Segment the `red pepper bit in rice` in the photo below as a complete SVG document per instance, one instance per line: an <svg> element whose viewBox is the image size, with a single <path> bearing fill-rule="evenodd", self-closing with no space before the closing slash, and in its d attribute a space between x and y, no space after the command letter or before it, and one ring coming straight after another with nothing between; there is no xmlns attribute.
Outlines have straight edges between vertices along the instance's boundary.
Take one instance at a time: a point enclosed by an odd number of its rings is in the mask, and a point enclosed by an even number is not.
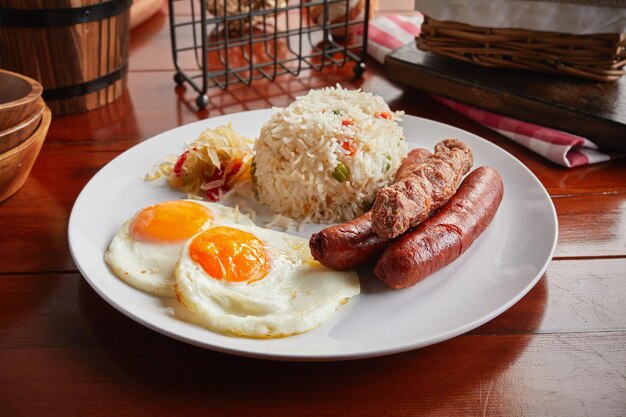
<svg viewBox="0 0 626 417"><path fill-rule="evenodd" d="M353 143L351 138L349 138L341 144L342 148L347 151L347 155L349 156L353 156L355 154L356 150L356 148Z"/></svg>
<svg viewBox="0 0 626 417"><path fill-rule="evenodd" d="M346 127L347 126L351 126L355 124L356 123L352 120L348 119L342 121L342 126Z"/></svg>

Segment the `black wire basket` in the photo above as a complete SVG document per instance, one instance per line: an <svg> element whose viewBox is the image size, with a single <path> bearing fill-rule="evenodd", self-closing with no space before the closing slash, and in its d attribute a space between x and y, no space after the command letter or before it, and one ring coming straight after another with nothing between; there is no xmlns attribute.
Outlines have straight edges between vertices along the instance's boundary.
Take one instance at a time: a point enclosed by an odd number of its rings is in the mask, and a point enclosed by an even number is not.
<svg viewBox="0 0 626 417"><path fill-rule="evenodd" d="M188 84L198 93L196 104L201 108L205 108L209 102L207 91L215 86L225 91L231 84L242 83L249 85L255 80L265 78L273 81L279 76L285 74L297 75L306 70L320 71L329 66L342 67L349 63L354 63L353 71L357 78L364 73L369 12L369 0L359 1L361 10L354 10L355 0L314 0L310 1L266 0L169 0L171 44L176 72L174 78L177 85ZM336 10L345 10L344 16L337 16Z"/></svg>

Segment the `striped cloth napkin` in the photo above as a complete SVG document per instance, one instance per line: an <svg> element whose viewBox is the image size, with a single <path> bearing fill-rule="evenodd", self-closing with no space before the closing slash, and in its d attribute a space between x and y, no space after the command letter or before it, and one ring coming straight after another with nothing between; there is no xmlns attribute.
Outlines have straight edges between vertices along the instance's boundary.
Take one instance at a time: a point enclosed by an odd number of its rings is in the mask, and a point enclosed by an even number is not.
<svg viewBox="0 0 626 417"><path fill-rule="evenodd" d="M568 168L611 160L624 155L622 154L612 154L601 151L596 144L585 138L565 132L541 126L490 112L438 96L431 96L448 107L509 138L555 163ZM379 16L370 21L368 35L368 53L379 62L383 63L386 56L394 50L414 41L415 36L419 34L423 17L419 14L409 16L391 14Z"/></svg>

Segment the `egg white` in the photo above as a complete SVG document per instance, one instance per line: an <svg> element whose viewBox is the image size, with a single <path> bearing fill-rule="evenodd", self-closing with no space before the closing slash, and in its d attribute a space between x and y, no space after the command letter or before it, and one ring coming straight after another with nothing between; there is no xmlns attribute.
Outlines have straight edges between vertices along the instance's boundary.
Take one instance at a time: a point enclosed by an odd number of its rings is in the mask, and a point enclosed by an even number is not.
<svg viewBox="0 0 626 417"><path fill-rule="evenodd" d="M308 240L284 233L258 227L238 225L234 227L252 234L262 241L268 253L271 265L269 273L262 279L252 282L231 282L213 278L189 256L189 247L193 238L186 243L175 271L176 279L176 295L181 304L197 316L202 325L212 330L233 335L257 338L283 337L307 331L329 319L340 304L361 292L358 277L355 271L334 271L323 266L311 257Z"/></svg>
<svg viewBox="0 0 626 417"><path fill-rule="evenodd" d="M185 242L181 242L173 244L163 244L143 242L135 240L130 233L130 228L134 217L124 223L113 238L107 251L104 256L104 260L118 277L127 283L136 288L156 296L175 297L174 285L175 281L174 274L175 267ZM193 200L181 200L190 201L205 206L213 213L213 221L208 221L200 230L204 230L215 225L228 225L232 224L255 225L248 216L241 213L230 207L215 203Z"/></svg>

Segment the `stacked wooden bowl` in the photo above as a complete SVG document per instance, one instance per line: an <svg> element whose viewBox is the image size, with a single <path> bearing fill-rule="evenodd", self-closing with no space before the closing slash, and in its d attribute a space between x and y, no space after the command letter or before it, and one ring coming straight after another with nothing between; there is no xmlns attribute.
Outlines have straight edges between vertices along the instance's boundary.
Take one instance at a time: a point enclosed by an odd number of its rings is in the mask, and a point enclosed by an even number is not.
<svg viewBox="0 0 626 417"><path fill-rule="evenodd" d="M16 192L25 182L38 155L47 133L51 119L51 113L41 97L43 89L40 83L28 77L12 72L0 69L0 201L4 200Z"/></svg>

